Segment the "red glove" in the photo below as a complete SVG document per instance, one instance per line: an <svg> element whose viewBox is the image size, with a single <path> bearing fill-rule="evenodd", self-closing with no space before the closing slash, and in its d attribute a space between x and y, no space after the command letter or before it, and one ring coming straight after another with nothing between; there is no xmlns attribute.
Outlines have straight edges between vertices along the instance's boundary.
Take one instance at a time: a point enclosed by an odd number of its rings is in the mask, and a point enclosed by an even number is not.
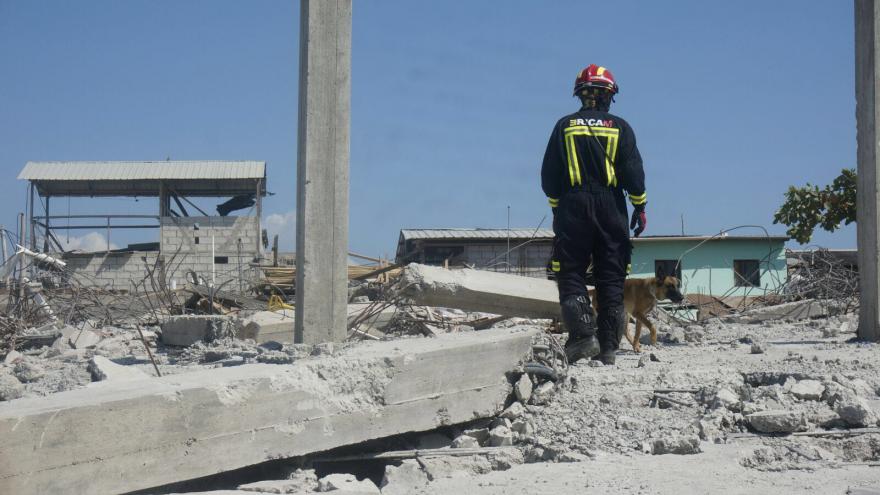
<svg viewBox="0 0 880 495"><path fill-rule="evenodd" d="M630 229L634 229L634 237L638 237L646 229L647 223L647 219L644 207L640 208L637 208L633 211L630 224Z"/></svg>

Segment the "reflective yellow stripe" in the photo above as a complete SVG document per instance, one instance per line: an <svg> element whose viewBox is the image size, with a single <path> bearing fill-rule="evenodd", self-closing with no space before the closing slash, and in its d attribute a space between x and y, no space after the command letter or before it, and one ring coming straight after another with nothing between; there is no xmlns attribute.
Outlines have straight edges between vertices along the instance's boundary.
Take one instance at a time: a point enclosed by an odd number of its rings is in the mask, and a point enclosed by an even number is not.
<svg viewBox="0 0 880 495"><path fill-rule="evenodd" d="M631 264L627 264L626 271L627 274L630 274L631 272Z"/></svg>
<svg viewBox="0 0 880 495"><path fill-rule="evenodd" d="M615 128L582 126L573 126L565 129L566 146L569 157L569 172L572 177L572 185L576 185L572 169L574 169L577 179L577 184L582 184L580 177L580 169L574 144L574 136L588 136L605 137L607 140L605 154L605 163L607 182L607 186L617 186L618 183L614 167L619 136L619 129Z"/></svg>
<svg viewBox="0 0 880 495"><path fill-rule="evenodd" d="M553 208L557 207L559 203L559 200L555 198L552 198L548 197L548 201L550 206Z"/></svg>
<svg viewBox="0 0 880 495"><path fill-rule="evenodd" d="M634 206L641 205L646 203L647 194L646 192L640 195L636 195L630 194L629 197L631 202Z"/></svg>
<svg viewBox="0 0 880 495"><path fill-rule="evenodd" d="M555 260L551 262L551 270L555 272L559 272L560 270L560 262Z"/></svg>

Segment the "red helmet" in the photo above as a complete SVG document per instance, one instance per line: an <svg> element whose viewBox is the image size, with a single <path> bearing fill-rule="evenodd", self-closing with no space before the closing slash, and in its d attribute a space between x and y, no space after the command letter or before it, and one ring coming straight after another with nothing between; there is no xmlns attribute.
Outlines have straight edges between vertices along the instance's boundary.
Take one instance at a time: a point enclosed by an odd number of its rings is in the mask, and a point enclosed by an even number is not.
<svg viewBox="0 0 880 495"><path fill-rule="evenodd" d="M602 88L607 90L614 94L618 93L619 89L614 77L610 71L604 67L591 64L580 72L576 78L574 90L574 96L584 89L589 87L596 88Z"/></svg>

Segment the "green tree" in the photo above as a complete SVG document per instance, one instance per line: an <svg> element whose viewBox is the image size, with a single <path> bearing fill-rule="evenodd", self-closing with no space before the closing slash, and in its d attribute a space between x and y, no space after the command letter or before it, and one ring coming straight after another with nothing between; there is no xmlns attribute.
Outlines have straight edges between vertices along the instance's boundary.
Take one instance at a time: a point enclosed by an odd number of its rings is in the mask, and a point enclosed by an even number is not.
<svg viewBox="0 0 880 495"><path fill-rule="evenodd" d="M785 201L774 216L774 224L783 224L788 226L787 234L801 244L805 244L809 242L816 227L818 226L831 233L843 225L848 225L856 220L856 169L843 169L840 175L830 184L821 189L817 186L808 183L802 187L790 186L785 195Z"/></svg>

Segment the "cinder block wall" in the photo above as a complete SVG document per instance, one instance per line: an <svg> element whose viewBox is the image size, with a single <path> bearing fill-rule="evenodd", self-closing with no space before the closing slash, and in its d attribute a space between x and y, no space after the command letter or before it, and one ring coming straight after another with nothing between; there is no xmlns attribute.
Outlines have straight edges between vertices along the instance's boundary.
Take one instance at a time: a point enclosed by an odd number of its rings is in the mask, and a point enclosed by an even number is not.
<svg viewBox="0 0 880 495"><path fill-rule="evenodd" d="M238 291L239 285L235 281L239 276L239 269L245 281L242 286L247 287L247 281L254 280L258 273L249 265L259 253L257 249L257 238L258 218L248 216L230 217L188 217L182 218L162 217L160 233L161 252L141 251L118 253L103 253L65 254L63 258L68 264L69 269L86 285L113 290L128 290L147 276L147 265L152 269L160 256L164 264L167 284L181 287L185 284L187 271L194 271L206 282L212 281L212 261L216 286L226 283L224 290ZM212 258L212 235L214 246L214 253ZM242 246L239 252L239 238Z"/></svg>

